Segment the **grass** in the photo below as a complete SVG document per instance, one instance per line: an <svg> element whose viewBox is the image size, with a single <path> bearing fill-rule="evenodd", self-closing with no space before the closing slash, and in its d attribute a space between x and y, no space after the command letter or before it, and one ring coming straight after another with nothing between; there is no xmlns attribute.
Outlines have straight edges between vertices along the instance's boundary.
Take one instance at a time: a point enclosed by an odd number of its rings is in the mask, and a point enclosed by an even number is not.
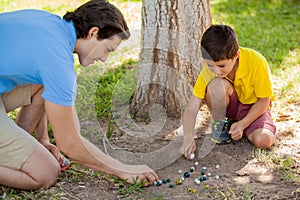
<svg viewBox="0 0 300 200"><path fill-rule="evenodd" d="M266 57L269 62L272 71L283 70L289 67L287 66L281 65L282 61L292 52L297 51L299 52L300 25L300 3L296 0L264 0L266 1L252 0L247 1L243 0L233 0L229 1L223 0L211 0L211 7L213 15L213 23L221 23L231 25L238 35L240 45L258 50L260 52Z"/></svg>
<svg viewBox="0 0 300 200"><path fill-rule="evenodd" d="M217 187L216 189L216 193L219 194L220 197L216 199L230 200L239 199L239 197L233 189L228 185L226 191L224 188L223 190ZM251 192L250 191L248 185L249 184L246 184L245 189L245 191L243 195L243 199L248 200L250 200L254 198L255 194ZM213 199L217 198L216 197L214 194ZM239 195L241 195L240 193Z"/></svg>
<svg viewBox="0 0 300 200"><path fill-rule="evenodd" d="M300 172L298 168L296 158L295 158L288 156L279 156L275 154L270 150L261 149L259 148L255 148L253 152L253 156L270 168L274 169L278 175L282 177L282 179L288 182L296 183L300 184Z"/></svg>
<svg viewBox="0 0 300 200"><path fill-rule="evenodd" d="M163 200L164 199L164 195L163 194L157 195L158 194L153 194L153 200Z"/></svg>
<svg viewBox="0 0 300 200"><path fill-rule="evenodd" d="M272 159L274 156L272 153L272 151L259 148L255 148L252 153L253 157L258 159L261 162L268 166L272 166L273 162L272 163Z"/></svg>
<svg viewBox="0 0 300 200"><path fill-rule="evenodd" d="M240 45L255 49L262 53L268 60L273 73L280 80L287 80L280 84L276 95L281 100L277 108L284 106L286 104L299 103L300 95L299 87L300 83L300 75L299 70L295 72L300 63L300 3L296 0L268 0L264 1L254 0L211 0L210 2L212 11L213 23L221 23L231 25L237 33ZM99 119L104 122L108 120L109 124L107 133L109 139L112 135L114 130L114 123L112 109L112 100L115 94L119 94L121 99L117 98L121 103L129 99L132 94L137 73L136 68L138 61L135 54L133 59L129 56L123 57L116 52L106 64L97 64L88 69L84 69L79 68L77 60L76 66L78 73L78 96L76 104L79 117L81 121L97 120ZM62 181L78 183L83 180L90 181L103 180L105 178L103 174L82 168L74 163L69 171L64 173L62 177L58 181L57 186L45 191L26 192L4 187L0 187L0 198L13 199L40 199L44 198L59 199L68 195L59 187ZM2 0L0 3L0 12L20 9L21 8L35 8L44 9L62 15L68 10L72 9L76 6L86 1L82 0L68 1L61 2L57 0L51 1L52 4L45 0L36 1L32 0L27 1L15 0L14 1ZM259 149L255 149L254 156L263 162L276 168L279 173L287 180L294 182L299 182L299 170L295 166L296 160L291 157L281 157L275 156L272 152ZM129 185L115 177L111 177L111 182L113 182L121 197L136 196L140 196L143 191L141 185L137 184ZM218 189L215 194L219 194L226 198L236 196L235 191L228 186L227 193ZM252 199L254 195L246 184L245 188L244 199ZM157 199L163 199L162 195L157 194L152 198ZM115 68L107 70L105 66L112 66ZM126 83L124 77L132 77ZM126 0L112 2L127 2ZM10 114L15 117L15 112ZM138 3L142 0L136 0ZM120 94L119 90L124 92Z"/></svg>
<svg viewBox="0 0 300 200"><path fill-rule="evenodd" d="M87 2L87 0L81 0L67 1L51 0L51 2L50 2L46 0L29 0L25 1L19 0L1 0L0 3L0 12L12 11L20 9L30 8L35 9L42 9L51 12L55 13L61 16L65 14L66 11L72 10L79 5L85 2Z"/></svg>
<svg viewBox="0 0 300 200"><path fill-rule="evenodd" d="M255 195L254 193L250 192L248 185L247 183L246 187L244 197L245 200L249 200L254 199Z"/></svg>
<svg viewBox="0 0 300 200"><path fill-rule="evenodd" d="M124 198L134 194L138 197L145 191L141 188L143 187L143 183L140 182L139 184L137 181L138 177L137 177L133 184L127 184L125 181L118 179L113 178L113 180L118 188L118 193L120 194L119 196L120 198Z"/></svg>
<svg viewBox="0 0 300 200"><path fill-rule="evenodd" d="M107 70L103 76L99 77L96 89L95 103L96 107L97 115L103 120L107 120L112 114L111 110L112 104L112 100L123 102L127 100L131 96L134 91L135 87L134 88L137 78L137 61L128 60L123 63L120 67Z"/></svg>

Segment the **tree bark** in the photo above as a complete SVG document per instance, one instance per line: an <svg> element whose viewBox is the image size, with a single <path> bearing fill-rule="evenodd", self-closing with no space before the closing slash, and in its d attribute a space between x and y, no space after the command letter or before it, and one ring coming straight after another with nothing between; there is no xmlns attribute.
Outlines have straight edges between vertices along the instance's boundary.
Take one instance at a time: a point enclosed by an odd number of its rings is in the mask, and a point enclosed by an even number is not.
<svg viewBox="0 0 300 200"><path fill-rule="evenodd" d="M136 91L132 101L131 108L137 117L144 117L148 115L152 106L156 104L160 105L165 109L165 113L170 117L180 117L183 109L187 103L190 97L194 83L201 68L202 62L200 48L200 42L203 32L211 25L211 15L210 11L209 0L172 0L168 1L164 0L143 0L142 7L142 31L141 50L139 66L139 74Z"/></svg>

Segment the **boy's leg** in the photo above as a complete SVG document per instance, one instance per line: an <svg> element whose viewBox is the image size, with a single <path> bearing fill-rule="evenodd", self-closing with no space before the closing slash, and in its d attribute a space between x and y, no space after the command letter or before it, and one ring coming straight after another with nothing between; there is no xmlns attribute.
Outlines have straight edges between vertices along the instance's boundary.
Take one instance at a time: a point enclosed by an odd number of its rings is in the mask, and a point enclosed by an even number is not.
<svg viewBox="0 0 300 200"><path fill-rule="evenodd" d="M264 128L261 128L257 129L250 134L248 136L249 141L253 143L256 147L260 148L264 148L265 149L270 147L274 144L275 140L275 134L268 129Z"/></svg>
<svg viewBox="0 0 300 200"><path fill-rule="evenodd" d="M205 98L205 101L207 105L210 110L212 117L214 121L224 120L226 116L226 113L227 107L230 102L230 97L234 91L233 87L231 83L225 79L221 78L215 78L208 84L207 91Z"/></svg>
<svg viewBox="0 0 300 200"><path fill-rule="evenodd" d="M212 126L212 136L211 140L216 143L219 144L227 144L231 142L232 140L230 135L228 132L230 128L231 124L231 122L227 120L226 119L226 115L227 107L230 103L230 98L231 96L234 91L233 87L231 83L225 79L219 78L215 78L208 84L207 91L205 99L206 103L210 110L212 117L213 121Z"/></svg>
<svg viewBox="0 0 300 200"><path fill-rule="evenodd" d="M54 183L59 173L60 169L59 165L49 151L48 151L23 129L19 127L6 115L6 111L1 96L0 98L0 184L20 189L35 189L47 187Z"/></svg>
<svg viewBox="0 0 300 200"><path fill-rule="evenodd" d="M274 144L275 138L276 128L273 122L270 111L269 109L259 117L246 128L243 132L243 136L246 136L250 142L254 144L256 147L263 148L268 148ZM230 98L230 103L227 108L227 117L233 119L237 121L239 121L245 117L247 115L253 104L243 104L238 101L238 97L235 91L234 92Z"/></svg>
<svg viewBox="0 0 300 200"><path fill-rule="evenodd" d="M264 148L264 149L268 148L274 144L275 140L276 127L273 122L269 108L267 111L258 118L249 126L244 130L244 134L249 140L251 142L257 147L260 148ZM242 105L239 107L244 107L248 105Z"/></svg>

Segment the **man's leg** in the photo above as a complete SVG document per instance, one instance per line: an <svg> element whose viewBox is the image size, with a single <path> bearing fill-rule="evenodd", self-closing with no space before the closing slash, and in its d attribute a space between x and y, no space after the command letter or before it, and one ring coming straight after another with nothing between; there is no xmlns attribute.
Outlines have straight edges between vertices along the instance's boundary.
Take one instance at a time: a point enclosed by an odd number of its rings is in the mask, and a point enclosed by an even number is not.
<svg viewBox="0 0 300 200"><path fill-rule="evenodd" d="M16 125L14 121L9 118L6 114L6 110L3 103L1 95L0 98L0 184L20 189L35 189L47 187L54 183L60 171L59 164L49 151L48 151L30 135L23 129Z"/></svg>
<svg viewBox="0 0 300 200"><path fill-rule="evenodd" d="M39 142L30 157L25 161L20 170L10 168L6 167L0 165L0 185L3 185L19 189L29 190L33 190L37 189L46 188L54 184L55 183L60 171L60 167L58 163L54 157L53 157Z"/></svg>
<svg viewBox="0 0 300 200"><path fill-rule="evenodd" d="M18 125L29 133L33 133L33 132L38 126L41 122L40 126L44 126L45 122L47 123L47 118L43 116L45 115L44 100L41 96L41 95L43 91L43 87L40 85L32 85L31 93L32 95L31 100L31 104L22 107L18 114L16 122ZM39 131L43 131L41 132L47 131L47 127L44 127L45 130L39 129ZM37 135L43 135L38 133L37 133Z"/></svg>
<svg viewBox="0 0 300 200"><path fill-rule="evenodd" d="M50 144L49 140L47 122L48 124L47 116L45 112L44 101L44 100L41 95L42 95L43 91L43 86L39 85L32 85L31 90L32 97L31 98L31 104L22 107L18 113L17 119L16 122L20 127L27 131L27 132L32 134L34 131L36 134L36 136L39 142L45 146L55 157L62 166L64 165L65 159L60 153L57 147L51 144Z"/></svg>

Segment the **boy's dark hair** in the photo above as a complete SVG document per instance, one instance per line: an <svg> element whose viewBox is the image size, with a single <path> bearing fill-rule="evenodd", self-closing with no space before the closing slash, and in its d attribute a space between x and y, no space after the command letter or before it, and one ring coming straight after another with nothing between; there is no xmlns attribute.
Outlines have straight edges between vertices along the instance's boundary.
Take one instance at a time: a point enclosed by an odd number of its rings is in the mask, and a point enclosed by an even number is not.
<svg viewBox="0 0 300 200"><path fill-rule="evenodd" d="M77 39L82 38L86 38L89 30L93 27L99 27L98 35L98 39L106 39L118 34L122 39L122 40L130 38L130 33L125 20L122 14L119 9L105 0L92 0L77 8L74 12L68 12L62 17L67 21L73 21L76 31Z"/></svg>
<svg viewBox="0 0 300 200"><path fill-rule="evenodd" d="M210 59L208 60L218 61L226 59L230 59L234 58L234 57L237 52L239 48L237 36L233 29L230 27L226 25L211 25L205 32L201 40L201 52L204 59Z"/></svg>

